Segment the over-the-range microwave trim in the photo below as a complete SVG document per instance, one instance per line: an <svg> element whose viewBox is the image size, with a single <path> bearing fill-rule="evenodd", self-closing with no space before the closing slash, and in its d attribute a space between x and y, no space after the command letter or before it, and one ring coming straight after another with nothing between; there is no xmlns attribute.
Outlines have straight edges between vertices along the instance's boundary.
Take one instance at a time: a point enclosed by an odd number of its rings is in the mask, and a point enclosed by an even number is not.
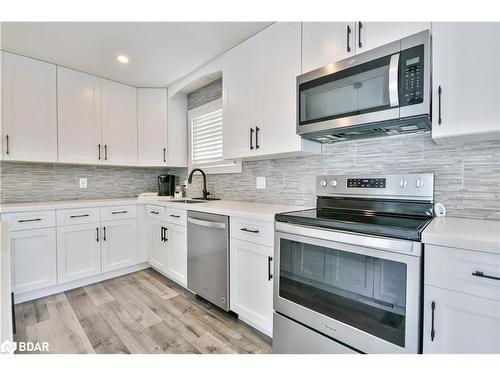
<svg viewBox="0 0 500 375"><path fill-rule="evenodd" d="M431 130L431 38L429 29L408 37L325 66L297 77L296 95L297 105L297 116L296 131L301 137L323 143L330 143L347 140L427 131ZM385 59L389 62L389 90L390 104L376 108L372 111L352 113L340 116L301 121L303 106L301 109L301 88L307 87L312 82L317 82L346 74L350 70L375 66L376 62ZM402 103L401 97L402 87L401 71L405 52L418 49L418 53L423 55L420 61L415 65L419 67L419 82L422 86L421 100L416 100L415 104L411 103Z"/></svg>

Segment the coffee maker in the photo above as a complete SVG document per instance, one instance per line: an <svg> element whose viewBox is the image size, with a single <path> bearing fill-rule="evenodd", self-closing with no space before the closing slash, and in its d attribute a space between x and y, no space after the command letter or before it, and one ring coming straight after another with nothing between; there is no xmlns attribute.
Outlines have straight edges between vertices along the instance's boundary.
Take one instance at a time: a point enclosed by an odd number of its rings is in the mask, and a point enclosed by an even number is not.
<svg viewBox="0 0 500 375"><path fill-rule="evenodd" d="M175 176L166 174L158 176L158 196L172 196L174 195L175 187Z"/></svg>

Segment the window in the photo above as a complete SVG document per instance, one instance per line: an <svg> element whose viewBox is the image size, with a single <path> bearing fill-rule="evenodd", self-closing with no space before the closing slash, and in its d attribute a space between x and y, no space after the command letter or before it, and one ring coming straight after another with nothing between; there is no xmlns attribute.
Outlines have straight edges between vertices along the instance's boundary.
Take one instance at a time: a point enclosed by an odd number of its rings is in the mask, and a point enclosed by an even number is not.
<svg viewBox="0 0 500 375"><path fill-rule="evenodd" d="M188 111L189 137L189 165L190 169L197 168L201 168L208 173L241 173L241 161L224 160L223 155L223 122L222 99L218 99Z"/></svg>

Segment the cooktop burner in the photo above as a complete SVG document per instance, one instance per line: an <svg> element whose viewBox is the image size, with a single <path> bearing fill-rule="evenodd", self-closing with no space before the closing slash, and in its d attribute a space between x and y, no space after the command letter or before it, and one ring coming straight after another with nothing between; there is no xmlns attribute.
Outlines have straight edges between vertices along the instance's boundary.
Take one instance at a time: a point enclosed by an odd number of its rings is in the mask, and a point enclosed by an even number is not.
<svg viewBox="0 0 500 375"><path fill-rule="evenodd" d="M433 218L433 174L407 174L405 175L370 176L321 176L317 178L317 207L313 209L277 214L275 219L281 222L337 230L416 241L420 240L422 231Z"/></svg>

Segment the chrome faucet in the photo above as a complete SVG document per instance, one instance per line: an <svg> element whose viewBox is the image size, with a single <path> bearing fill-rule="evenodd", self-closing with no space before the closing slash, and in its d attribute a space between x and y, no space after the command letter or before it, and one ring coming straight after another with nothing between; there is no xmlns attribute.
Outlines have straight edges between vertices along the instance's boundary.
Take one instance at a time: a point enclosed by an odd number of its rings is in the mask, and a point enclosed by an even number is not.
<svg viewBox="0 0 500 375"><path fill-rule="evenodd" d="M208 199L208 195L210 195L210 192L207 191L206 180L206 176L204 172L200 169L198 168L194 168L190 173L188 179L188 183L191 184L192 182L192 177L195 172L197 172L197 171L201 173L203 178L203 199L206 200Z"/></svg>

